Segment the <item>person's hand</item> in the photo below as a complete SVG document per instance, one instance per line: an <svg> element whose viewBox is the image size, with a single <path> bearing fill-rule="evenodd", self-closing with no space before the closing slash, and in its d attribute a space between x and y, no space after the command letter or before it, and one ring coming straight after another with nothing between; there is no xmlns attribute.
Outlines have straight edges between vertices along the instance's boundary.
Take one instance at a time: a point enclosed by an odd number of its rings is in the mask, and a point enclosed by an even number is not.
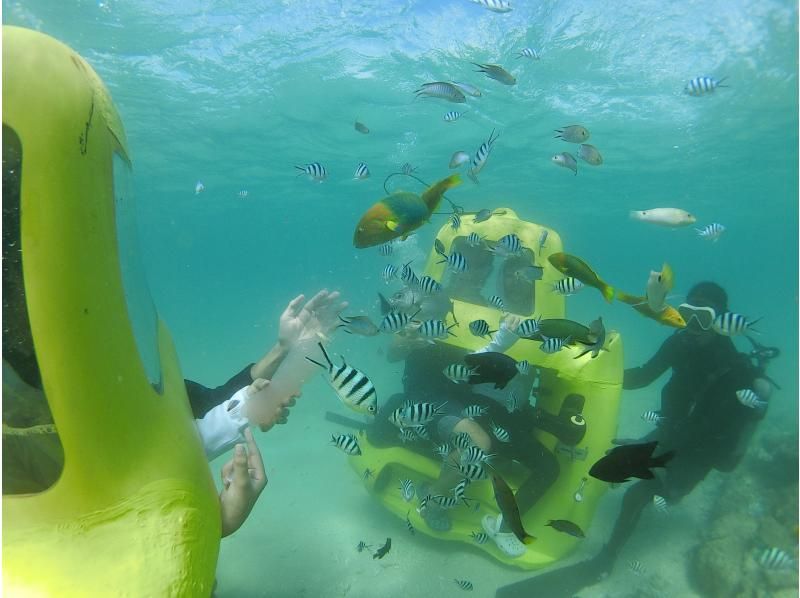
<svg viewBox="0 0 800 598"><path fill-rule="evenodd" d="M250 423L258 426L263 432L267 431L276 424L284 424L288 422L289 409L296 404L296 399L301 395L297 393L284 397L270 396L267 390L270 381L259 378L246 388L247 400L245 408L245 415Z"/></svg>
<svg viewBox="0 0 800 598"><path fill-rule="evenodd" d="M233 458L223 466L221 473L223 488L220 494L220 503L222 519L222 537L227 536L236 531L244 523L268 481L260 452L251 432L248 427L244 432L246 444L236 444Z"/></svg>
<svg viewBox="0 0 800 598"><path fill-rule="evenodd" d="M516 334L518 328L523 319L519 316L514 314L507 314L503 319L501 324L506 327L510 331Z"/></svg>
<svg viewBox="0 0 800 598"><path fill-rule="evenodd" d="M337 323L337 317L347 306L348 302L339 302L340 293L336 291L331 293L324 289L303 305L306 296L301 294L290 302L280 317L278 340L281 347L288 349L301 338L307 338L313 335L326 335Z"/></svg>

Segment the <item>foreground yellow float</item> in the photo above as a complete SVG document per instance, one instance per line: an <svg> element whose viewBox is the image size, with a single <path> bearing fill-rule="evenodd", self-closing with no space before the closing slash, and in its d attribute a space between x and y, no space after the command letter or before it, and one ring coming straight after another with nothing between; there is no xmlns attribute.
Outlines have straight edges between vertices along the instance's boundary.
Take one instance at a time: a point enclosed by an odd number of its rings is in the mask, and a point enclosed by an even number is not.
<svg viewBox="0 0 800 598"><path fill-rule="evenodd" d="M7 150L22 156L15 172L4 172L4 183L12 179L17 189L3 188L4 213L12 193L19 199L19 226L28 314L44 390L65 457L60 477L44 492L3 496L3 589L6 596L208 596L211 592L220 539L219 502L190 410L171 338L157 316L138 270L128 151L123 127L109 94L94 70L72 49L41 33L8 26L3 27L3 128L4 168ZM24 436L25 429L7 432Z"/></svg>
<svg viewBox="0 0 800 598"><path fill-rule="evenodd" d="M576 359L583 345L569 346L554 354L546 354L539 349L539 342L520 340L506 353L517 360L525 360L542 369L540 386L548 391L537 399L536 406L554 416L561 412L565 397L576 394L585 398L581 413L587 432L577 445L567 446L550 433L540 430L533 432L541 443L556 454L561 474L545 495L523 518L525 529L537 538L520 558L509 558L490 541L477 545L470 534L481 531L481 517L498 512L490 481L472 482L466 493L469 498L479 500L479 508L473 510L463 505L448 511L453 526L446 532L431 530L415 510L417 504L404 502L398 489L402 479L410 479L416 484L437 479L442 461L401 447L380 448L371 444L363 433L359 438L362 455L349 458L351 465L361 478L368 468L373 473L363 481L368 490L400 519L408 518L418 531L442 540L460 542L487 553L502 562L525 569L536 569L548 566L566 557L577 547L580 540L545 525L549 519L564 519L574 522L583 530L588 529L607 484L588 476L592 464L604 455L616 433L623 369L623 350L620 335L609 331L603 352L592 360L590 352ZM548 255L562 251L561 239L555 231L519 219L512 209L496 209L489 220L475 224L473 216L463 216L457 232L448 224L442 227L436 238L444 244L445 253L470 250L465 238L473 231L492 244L508 233L516 233L526 249L517 264L537 265L544 268L541 280L534 281L527 293L515 293L529 299L505 307L523 318L565 318L565 299L552 290L552 284L564 277L547 260ZM484 318L493 330L499 327L500 312L479 298L495 294L507 296L498 285L513 279L500 272L496 276L462 282L445 274L445 264L439 264L440 256L431 251L424 273L444 282L453 299L455 319L462 324L450 330L454 335L444 342L472 351L487 343L469 333L467 322ZM514 464L515 469L502 472L514 490L527 476L522 465ZM539 251L539 239L543 229L548 231L546 245ZM469 293L471 286L475 292L474 302L458 298Z"/></svg>

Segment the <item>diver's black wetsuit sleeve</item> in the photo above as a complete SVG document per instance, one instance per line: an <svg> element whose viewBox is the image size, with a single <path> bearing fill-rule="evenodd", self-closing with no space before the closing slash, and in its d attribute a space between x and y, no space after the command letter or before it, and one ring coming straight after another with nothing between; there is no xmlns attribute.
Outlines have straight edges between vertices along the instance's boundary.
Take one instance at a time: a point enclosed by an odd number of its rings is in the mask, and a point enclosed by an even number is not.
<svg viewBox="0 0 800 598"><path fill-rule="evenodd" d="M663 343L656 353L650 360L640 367L631 368L624 370L623 389L630 390L641 388L650 384L654 381L673 365L674 359L675 336L671 336Z"/></svg>
<svg viewBox="0 0 800 598"><path fill-rule="evenodd" d="M185 380L186 388L193 415L195 419L200 419L209 411L229 398L240 389L251 384L250 370L254 364L249 364L225 383L221 386L214 388L207 388L196 382L189 380Z"/></svg>

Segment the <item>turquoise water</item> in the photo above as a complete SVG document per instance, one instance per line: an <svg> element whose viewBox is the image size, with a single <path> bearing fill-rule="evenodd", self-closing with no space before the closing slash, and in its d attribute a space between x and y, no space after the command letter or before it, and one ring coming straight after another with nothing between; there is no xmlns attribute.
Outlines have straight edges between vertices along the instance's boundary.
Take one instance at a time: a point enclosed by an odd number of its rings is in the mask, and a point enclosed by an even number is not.
<svg viewBox="0 0 800 598"><path fill-rule="evenodd" d="M144 260L157 308L174 335L186 376L217 385L274 341L278 314L291 297L326 287L340 289L354 309L375 316L375 295L385 261L375 249L354 250L351 233L360 214L383 194L382 179L408 161L427 182L447 175L450 156L458 149L472 154L494 128L500 135L477 186L468 181L448 195L469 210L510 206L523 218L559 230L567 252L584 257L606 280L626 289L643 289L649 271L668 261L676 272L675 305L695 281L713 279L728 289L731 309L761 320L761 341L784 351L769 372L781 384L762 429L794 431L797 427L798 217L797 5L786 1L629 2L610 10L599 1L513 3L514 11L498 15L465 0L426 2L3 2L3 23L37 28L69 44L92 64L109 88L124 120L132 152ZM287 545L269 531L284 498L316 494L314 473L302 476L303 485L280 474L315 442L307 430L319 428L322 445L329 432L312 406L300 404L290 426L262 438L274 479L242 533L223 544L219 591L276 594L274 572L268 580L238 574L237 564L265 544ZM602 315L608 326L624 334L626 365L638 365L653 353L670 331L619 304L607 305L592 291L568 299L569 316L583 322ZM669 230L628 219L629 210L676 206L698 215L698 226L720 221L728 229L717 244L704 242L690 228ZM553 137L553 129L577 122L587 127L605 162L599 168L580 163L577 176L550 163L552 154L576 148ZM435 99L415 100L413 92L422 83L437 80L465 81L480 87L484 95L459 106ZM387 388L397 384L397 371L373 355L386 338L337 340L350 359L374 365ZM515 73L518 85L508 88L475 72L470 62L499 63ZM703 75L726 79L727 86L706 97L690 97L682 91L689 79ZM286 579L287 595L325 595L331 579ZM620 425L627 435L641 432L641 403L624 402ZM328 169L329 179L320 185L298 176L293 165L318 161ZM334 550L350 551L357 541L331 533L332 544L311 559L321 570ZM419 254L426 254L444 216L415 235ZM341 478L353 486L349 469L327 452L322 465L309 457L306 467L341 467ZM373 175L366 181L351 180L358 161L366 161ZM526 45L540 51L541 61L514 58ZM442 114L453 109L466 112L457 122L445 123ZM368 136L353 130L355 118L371 128ZM647 394L655 406L659 382ZM382 518L378 508L358 516ZM327 392L315 383L306 395ZM338 580L351 574L334 567ZM198 180L206 191L195 195Z"/></svg>

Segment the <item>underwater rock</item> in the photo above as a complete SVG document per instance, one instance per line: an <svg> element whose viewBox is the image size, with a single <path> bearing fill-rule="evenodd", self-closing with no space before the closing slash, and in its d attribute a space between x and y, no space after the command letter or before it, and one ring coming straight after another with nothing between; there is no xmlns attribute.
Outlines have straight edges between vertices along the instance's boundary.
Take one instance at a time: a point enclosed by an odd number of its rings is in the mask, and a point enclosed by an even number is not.
<svg viewBox="0 0 800 598"><path fill-rule="evenodd" d="M690 559L689 575L692 584L702 591L703 595L713 598L726 598L737 595L736 591L741 584L742 579L741 562L741 545L729 536L710 540L697 547L694 558Z"/></svg>

